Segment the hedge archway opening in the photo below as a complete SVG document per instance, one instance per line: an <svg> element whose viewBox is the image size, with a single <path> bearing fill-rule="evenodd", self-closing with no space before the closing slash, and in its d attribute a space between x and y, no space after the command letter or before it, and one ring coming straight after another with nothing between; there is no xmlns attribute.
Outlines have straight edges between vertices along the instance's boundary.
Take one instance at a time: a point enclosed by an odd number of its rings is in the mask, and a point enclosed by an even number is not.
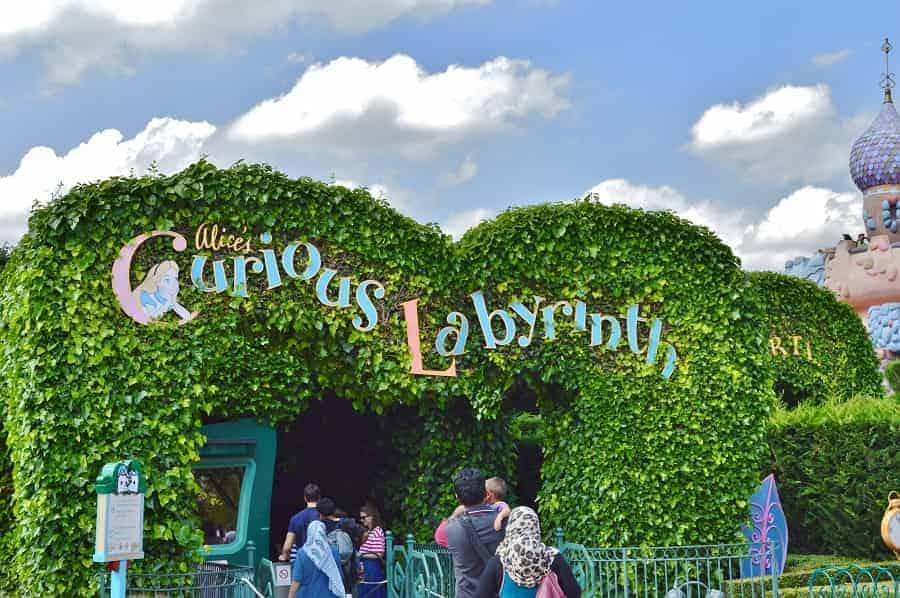
<svg viewBox="0 0 900 598"><path fill-rule="evenodd" d="M275 475L270 513L270 542L277 544L283 541L290 517L304 506L303 489L306 484L312 482L319 485L324 495L329 497L351 517L356 517L361 507L368 502L375 504L389 523L394 521L393 498L384 496L382 482L390 473L392 462L400 457L392 448L392 432L398 416L357 410L350 402L327 392L323 399L313 403L292 422L285 422L278 426Z"/></svg>
<svg viewBox="0 0 900 598"><path fill-rule="evenodd" d="M202 161L175 175L112 179L78 187L31 216L29 230L2 273L0 382L6 403L5 430L12 467L14 527L2 556L14 578L41 594L91 595L94 508L92 483L102 463L130 455L143 459L150 484L146 502L145 548L157 568L186 568L201 544L191 466L198 459L203 419L213 414L225 419L247 416L287 426L315 404L310 398L332 393L363 413L388 414L396 455L383 477L383 495L396 497L394 528L424 535L455 506L448 478L463 464L512 480L518 459L503 401L519 376L526 375L532 388L562 388L567 400L539 392L543 450L539 504L547 529L565 522L567 535L592 545L703 543L734 540L746 513L746 499L756 485L766 419L773 396L760 309L732 252L708 231L673 216L584 201L512 209L470 231L457 245L433 226L418 225L367 193L305 179L293 180L264 166L239 164L224 171ZM190 284L191 254L230 261L241 248L174 250L171 239L153 238L140 248L130 275L133 289L166 259L180 266L183 313L200 315L181 326L173 313L159 325L143 326L125 316L110 289L110 268L126 242L150 231L173 231L191 240L202 225L216 224L253 241L252 255L263 261L262 248L282 249L301 240L320 249L323 263L356 288L365 280L378 280L386 292L376 303L379 324L367 332L352 323L364 310L329 308L316 298L316 281L291 279L272 289L265 275L252 274L231 293L207 293ZM552 335L541 312L531 342L488 349L474 307L478 290L491 311L540 300L559 309ZM403 304L417 299L425 367L442 370L451 364L434 349L434 339L453 311L467 316L472 336L457 361L457 377L413 376ZM558 302L577 300L600 319L604 342L595 346ZM656 360L648 349L657 321L660 335ZM620 323L621 337L613 347L612 319ZM630 329L626 321L634 306L639 313Z"/></svg>

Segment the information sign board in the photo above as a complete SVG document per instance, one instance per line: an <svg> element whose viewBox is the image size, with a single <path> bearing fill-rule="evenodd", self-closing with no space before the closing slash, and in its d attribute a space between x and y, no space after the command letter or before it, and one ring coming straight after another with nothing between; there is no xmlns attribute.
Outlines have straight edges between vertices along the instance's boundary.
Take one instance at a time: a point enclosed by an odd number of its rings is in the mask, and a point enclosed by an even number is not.
<svg viewBox="0 0 900 598"><path fill-rule="evenodd" d="M106 464L96 482L97 498L97 509L95 551L92 559L96 562L105 562L142 559L144 555L143 550L143 536L144 494L146 486L141 467L137 461L131 460Z"/></svg>

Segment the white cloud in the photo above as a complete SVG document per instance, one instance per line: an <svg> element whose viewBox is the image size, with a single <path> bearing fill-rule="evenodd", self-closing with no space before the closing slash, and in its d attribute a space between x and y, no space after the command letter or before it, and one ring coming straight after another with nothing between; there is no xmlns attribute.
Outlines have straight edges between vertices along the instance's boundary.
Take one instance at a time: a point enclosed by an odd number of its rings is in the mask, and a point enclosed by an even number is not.
<svg viewBox="0 0 900 598"><path fill-rule="evenodd" d="M334 185L342 186L352 190L360 188L365 188L373 198L386 200L391 207L409 216L410 201L409 203L410 195L408 191L392 185L387 185L382 183L362 184L352 180L342 180L340 179L333 182Z"/></svg>
<svg viewBox="0 0 900 598"><path fill-rule="evenodd" d="M834 246L846 232L855 238L857 232L862 232L861 209L861 196L854 193L838 193L829 189L811 186L804 186L778 201L760 221L749 226L740 245L736 249L748 269L771 269L782 271L785 261L801 255L812 255L817 249Z"/></svg>
<svg viewBox="0 0 900 598"><path fill-rule="evenodd" d="M492 0L303 0L155 0L151 2L110 0L36 0L25 2L9 0L0 4L0 58L33 49L42 53L47 78L53 86L75 83L89 71L97 70L116 73L129 72L141 57L184 51L222 52L235 40L264 34L292 24L322 19L340 32L357 33L381 27L401 17L428 19L462 8L488 5Z"/></svg>
<svg viewBox="0 0 900 598"><path fill-rule="evenodd" d="M811 61L815 66L825 68L846 60L854 52L850 49L842 49L832 52L819 54L814 56Z"/></svg>
<svg viewBox="0 0 900 598"><path fill-rule="evenodd" d="M464 160L457 171L443 174L439 178L439 184L443 186L457 186L467 183L475 177L478 171L478 166L473 157L469 155Z"/></svg>
<svg viewBox="0 0 900 598"><path fill-rule="evenodd" d="M852 118L839 118L831 99L830 88L825 84L805 87L787 86L772 90L745 105L738 103L715 105L706 110L692 128L690 148L698 154L733 168L748 177L774 183L827 181L847 172L848 149L855 138L863 132L873 117L869 115L858 115Z"/></svg>
<svg viewBox="0 0 900 598"><path fill-rule="evenodd" d="M743 212L708 201L698 202L691 202L675 189L669 186L651 187L633 184L624 179L609 179L591 188L586 194L591 196L592 200L608 205L619 203L630 207L653 211L658 210L668 210L696 224L708 227L730 245L740 242L745 225Z"/></svg>
<svg viewBox="0 0 900 598"><path fill-rule="evenodd" d="M481 222L494 216L495 212L485 208L477 208L456 213L450 216L441 222L440 226L444 233L451 235L456 241L469 229L477 225Z"/></svg>
<svg viewBox="0 0 900 598"><path fill-rule="evenodd" d="M832 113L829 87L822 84L811 87L785 86L772 91L746 105L735 102L729 105L719 104L707 109L692 129L692 144L695 149L702 150L713 149L724 146L754 143L785 135L807 122Z"/></svg>
<svg viewBox="0 0 900 598"><path fill-rule="evenodd" d="M370 62L363 59L342 57L324 65L318 64L309 67L289 92L276 98L265 100L237 119L227 133L231 140L251 144L289 143L294 147L301 146L311 151L327 151L341 155L351 155L357 151L394 150L410 158L428 157L439 147L459 140L466 136L507 129L517 121L536 114L550 119L570 106L564 94L570 77L533 68L528 61L499 57L475 68L452 65L440 73L428 74L408 55L396 55L383 62Z"/></svg>
<svg viewBox="0 0 900 598"><path fill-rule="evenodd" d="M109 129L94 134L90 139L62 155L58 155L52 148L41 146L32 148L22 158L17 169L12 174L0 178L0 242L16 242L24 229L28 211L34 201L45 202L59 189L64 192L77 183L86 182L117 175L141 174L154 162L162 172L176 172L200 157L204 142L215 132L215 127L207 122L192 122L156 117L150 121L144 129L127 141L119 130Z"/></svg>
<svg viewBox="0 0 900 598"><path fill-rule="evenodd" d="M782 271L785 261L799 255L812 255L817 249L835 245L843 233L856 234L862 227L860 219L860 198L854 193L838 193L822 187L805 186L780 199L765 214L753 215L717 202L689 200L676 190L668 186L654 187L634 185L623 179L613 179L601 183L588 191L594 200L607 204L619 203L648 210L669 210L690 221L710 228L740 257L744 268L752 270L763 269Z"/></svg>

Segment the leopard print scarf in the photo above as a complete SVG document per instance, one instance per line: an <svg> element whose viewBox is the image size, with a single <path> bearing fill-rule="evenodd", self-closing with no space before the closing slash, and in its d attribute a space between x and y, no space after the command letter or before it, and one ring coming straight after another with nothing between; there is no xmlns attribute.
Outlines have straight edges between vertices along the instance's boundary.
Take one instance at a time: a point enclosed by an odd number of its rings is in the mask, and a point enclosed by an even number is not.
<svg viewBox="0 0 900 598"><path fill-rule="evenodd" d="M530 507L517 507L511 512L504 540L499 545L496 551L504 570L517 585L530 588L538 586L549 572L552 563L559 550L542 544L540 536L540 523L537 515Z"/></svg>

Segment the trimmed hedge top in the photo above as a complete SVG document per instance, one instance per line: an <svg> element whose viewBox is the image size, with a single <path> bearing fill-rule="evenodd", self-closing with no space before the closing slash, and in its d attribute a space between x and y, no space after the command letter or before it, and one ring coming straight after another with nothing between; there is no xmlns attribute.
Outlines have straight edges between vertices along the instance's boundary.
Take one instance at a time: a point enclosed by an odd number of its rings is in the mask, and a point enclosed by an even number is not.
<svg viewBox="0 0 900 598"><path fill-rule="evenodd" d="M808 281L785 275L768 272L753 272L748 277L760 294L766 309L764 313L770 337L769 354L775 370L775 391L784 404L791 407L804 402L819 403L831 398L844 401L856 395L879 396L883 393L881 385L883 379L870 339L860 318L849 305L838 300L835 294Z"/></svg>
<svg viewBox="0 0 900 598"><path fill-rule="evenodd" d="M191 469L203 440L198 431L204 414L227 418L249 415L274 422L287 421L327 391L352 401L356 408L378 413L404 403L439 408L465 396L480 418L501 413L505 394L521 378L540 394L545 459L540 504L546 527L565 525L569 536L590 544L719 542L733 539L745 515L764 445L765 419L774 401L761 308L730 250L708 231L671 215L581 202L513 209L467 233L458 245L433 227L418 225L360 189L353 191L306 179L293 180L266 167L240 164L222 171L202 161L171 177L116 178L78 188L32 215L30 229L0 277L0 341L4 353L0 370L14 488L15 529L4 562L39 594L89 595L94 517L92 481L102 463L128 456L141 458L148 478L145 549L157 567L189 567L185 556L201 544ZM368 278L382 282L387 294L377 302L379 322L372 332L359 332L351 322L361 311L326 307L315 298L315 280L292 279L267 292L265 275L248 275L247 295L203 293L187 283L190 253L231 260L227 250L173 253L171 239L153 238L142 246L132 271L134 287L161 260L177 260L182 271L179 301L201 316L182 326L171 315L158 325L140 326L123 314L110 289L110 269L124 243L151 230L175 230L190 239L202 223L217 224L254 238L270 230L272 248L306 240L320 249L324 264L355 285ZM451 362L432 347L439 328L461 321L446 318L454 310L468 319L470 334L455 377L412 376L402 303L417 300L425 367L442 370ZM568 300L574 315L561 306L536 316L532 341L487 348L472 294L481 289L487 312L502 308L516 320L518 338L527 331L526 318L510 309L510 302L547 307ZM429 441L407 454L403 469L409 498L434 494L435 477L415 474L456 453L456 447ZM584 302L587 330L576 330L575 300ZM593 343L591 314L597 314L603 342ZM647 356L656 325L659 342L655 360ZM673 370L664 378L670 347L678 354ZM494 315L494 337L503 338L502 316ZM613 320L619 321L621 337L613 344ZM632 305L642 318L627 326ZM492 435L496 425L473 428ZM430 430L441 424L429 415Z"/></svg>

